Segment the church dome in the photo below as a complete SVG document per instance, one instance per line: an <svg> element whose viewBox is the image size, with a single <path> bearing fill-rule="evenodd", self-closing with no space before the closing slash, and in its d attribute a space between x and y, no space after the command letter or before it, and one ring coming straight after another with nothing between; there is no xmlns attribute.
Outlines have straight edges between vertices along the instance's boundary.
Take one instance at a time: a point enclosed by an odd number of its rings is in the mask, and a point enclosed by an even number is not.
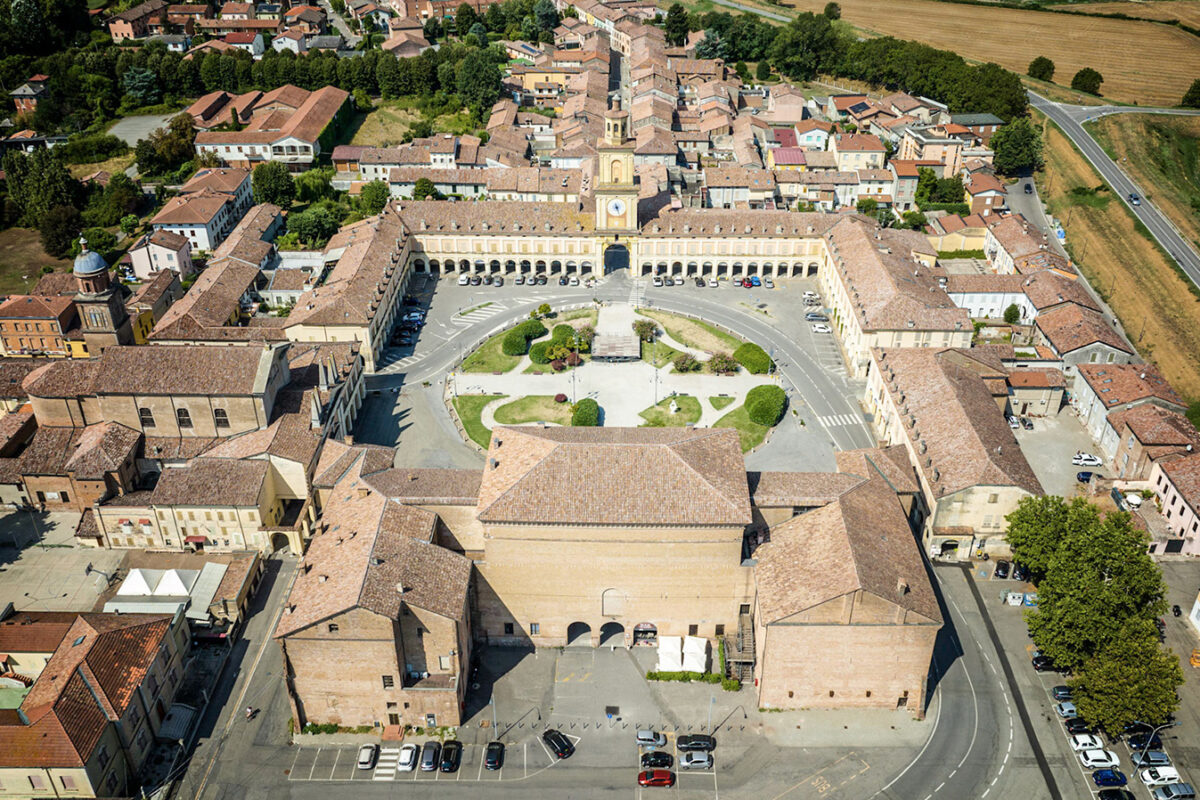
<svg viewBox="0 0 1200 800"><path fill-rule="evenodd" d="M106 273L110 267L101 254L88 250L86 239L80 236L81 253L75 258L73 269L74 274L78 276L85 276Z"/></svg>

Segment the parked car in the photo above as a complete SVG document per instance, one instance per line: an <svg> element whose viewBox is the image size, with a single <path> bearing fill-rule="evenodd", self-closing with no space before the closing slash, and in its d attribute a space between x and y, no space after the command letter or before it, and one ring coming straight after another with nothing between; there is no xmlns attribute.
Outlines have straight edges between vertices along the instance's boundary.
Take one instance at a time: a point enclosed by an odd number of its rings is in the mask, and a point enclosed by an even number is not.
<svg viewBox="0 0 1200 800"><path fill-rule="evenodd" d="M679 769L699 769L704 770L711 769L713 765L713 757L711 753L704 751L692 751L681 754L679 761Z"/></svg>
<svg viewBox="0 0 1200 800"><path fill-rule="evenodd" d="M1098 749L1083 751L1078 754L1081 762L1084 767L1090 769L1114 769L1119 766L1119 759L1115 752Z"/></svg>
<svg viewBox="0 0 1200 800"><path fill-rule="evenodd" d="M776 288L771 278L767 277L762 279L763 287L770 289Z"/></svg>
<svg viewBox="0 0 1200 800"><path fill-rule="evenodd" d="M678 750L683 752L692 751L703 751L710 752L716 748L716 741L714 737L702 734L689 734L679 737L676 741L676 746Z"/></svg>
<svg viewBox="0 0 1200 800"><path fill-rule="evenodd" d="M1177 770L1172 767L1150 767L1139 771L1139 777L1146 786L1152 788L1181 782L1181 778Z"/></svg>
<svg viewBox="0 0 1200 800"><path fill-rule="evenodd" d="M569 282L571 286L579 286L580 284L579 278L576 276L572 276Z"/></svg>
<svg viewBox="0 0 1200 800"><path fill-rule="evenodd" d="M471 275L469 281L471 286L480 286L482 283L482 277L478 275Z"/></svg>
<svg viewBox="0 0 1200 800"><path fill-rule="evenodd" d="M741 286L744 288L752 288L754 285L752 281L748 278L742 278L741 281Z"/></svg>
<svg viewBox="0 0 1200 800"><path fill-rule="evenodd" d="M1033 194L1034 189L1031 182L1026 182L1024 185L1024 194Z"/></svg>
<svg viewBox="0 0 1200 800"><path fill-rule="evenodd" d="M358 749L357 764L357 768L361 770L368 770L373 768L376 762L379 750L378 745L372 744L364 744Z"/></svg>
<svg viewBox="0 0 1200 800"><path fill-rule="evenodd" d="M670 771L662 769L656 769L652 770L646 770L638 774L638 782L639 786L648 787L670 787L674 785L675 781L675 774Z"/></svg>
<svg viewBox="0 0 1200 800"><path fill-rule="evenodd" d="M1030 572L1028 567L1018 562L1014 561L1012 575L1013 579L1019 581L1028 581L1030 576Z"/></svg>
<svg viewBox="0 0 1200 800"><path fill-rule="evenodd" d="M705 282L702 277L697 276L694 280L695 285L700 288L705 288Z"/></svg>
<svg viewBox="0 0 1200 800"><path fill-rule="evenodd" d="M410 743L402 746L400 750L398 765L398 770L404 772L414 771L416 769L420 754L420 748L415 744Z"/></svg>
<svg viewBox="0 0 1200 800"><path fill-rule="evenodd" d="M1055 704L1054 709L1056 714L1061 718L1066 719L1078 716L1077 709L1074 703L1069 701L1064 701Z"/></svg>
<svg viewBox="0 0 1200 800"><path fill-rule="evenodd" d="M1079 717L1075 717L1064 720L1064 727L1069 734L1090 733L1096 733L1096 729L1085 720Z"/></svg>
<svg viewBox="0 0 1200 800"><path fill-rule="evenodd" d="M503 286L505 282L504 276L496 276L494 280L494 286L499 287Z"/></svg>
<svg viewBox="0 0 1200 800"><path fill-rule="evenodd" d="M1091 734L1078 734L1070 737L1069 741L1073 750L1077 752L1088 750L1092 750L1103 749L1103 743L1098 736Z"/></svg>
<svg viewBox="0 0 1200 800"><path fill-rule="evenodd" d="M636 730L635 740L638 746L659 748L666 745L667 739L664 733L646 729Z"/></svg>
<svg viewBox="0 0 1200 800"><path fill-rule="evenodd" d="M547 285L548 280L545 275L538 275L536 278L537 285L542 286Z"/></svg>
<svg viewBox="0 0 1200 800"><path fill-rule="evenodd" d="M803 291L803 298L808 299L819 299L819 295L815 292L810 290Z"/></svg>
<svg viewBox="0 0 1200 800"><path fill-rule="evenodd" d="M1093 781L1097 787L1124 787L1127 783L1127 778L1120 770L1114 769L1101 769L1093 772L1092 777Z"/></svg>
<svg viewBox="0 0 1200 800"><path fill-rule="evenodd" d="M470 281L470 277L465 274L461 274L457 280L457 285L462 286L468 285Z"/></svg>
<svg viewBox="0 0 1200 800"><path fill-rule="evenodd" d="M486 746L485 751L484 766L486 770L493 771L498 770L502 768L504 762L505 750L505 746L502 742L496 741L492 741Z"/></svg>
<svg viewBox="0 0 1200 800"><path fill-rule="evenodd" d="M1073 699L1072 693L1069 687L1065 685L1056 685L1051 689L1051 693L1054 699L1058 701L1072 701Z"/></svg>
<svg viewBox="0 0 1200 800"><path fill-rule="evenodd" d="M832 333L832 329L829 325L821 323L811 325L813 333L828 334Z"/></svg>
<svg viewBox="0 0 1200 800"><path fill-rule="evenodd" d="M1196 794L1194 787L1190 784L1182 782L1159 787L1153 790L1152 797L1156 800L1195 800Z"/></svg>
<svg viewBox="0 0 1200 800"><path fill-rule="evenodd" d="M719 286L719 282L714 278L710 278L707 284L709 288L716 288Z"/></svg>
<svg viewBox="0 0 1200 800"><path fill-rule="evenodd" d="M664 751L653 751L642 754L640 761L641 769L648 769L671 768L673 764L673 757L668 753Z"/></svg>
<svg viewBox="0 0 1200 800"><path fill-rule="evenodd" d="M1158 750L1150 750L1144 751L1138 750L1134 750L1131 755L1131 761L1134 767L1138 768L1147 767L1162 767L1171 766L1171 761L1168 755L1164 751Z"/></svg>
<svg viewBox="0 0 1200 800"><path fill-rule="evenodd" d="M663 280L660 276L655 276L652 280L652 285L655 287L663 287Z"/></svg>
<svg viewBox="0 0 1200 800"><path fill-rule="evenodd" d="M431 740L425 743L422 748L420 764L420 770L426 772L436 771L440 761L441 746L439 742Z"/></svg>
<svg viewBox="0 0 1200 800"><path fill-rule="evenodd" d="M1007 415L1006 418L1008 424L1011 429L1018 429L1020 426L1020 424L1016 417L1012 415Z"/></svg>
<svg viewBox="0 0 1200 800"><path fill-rule="evenodd" d="M1038 654L1032 657L1031 662L1034 670L1039 672L1056 671L1053 661L1047 656Z"/></svg>
<svg viewBox="0 0 1200 800"><path fill-rule="evenodd" d="M556 729L549 729L543 732L542 737L543 741L559 759L569 758L573 753L575 749L571 741L560 731Z"/></svg>
<svg viewBox="0 0 1200 800"><path fill-rule="evenodd" d="M1030 417L1022 416L1018 418L1023 429L1028 430L1033 430L1034 426Z"/></svg>
<svg viewBox="0 0 1200 800"><path fill-rule="evenodd" d="M828 322L829 320L828 316L819 312L807 312L805 315L805 320L811 322Z"/></svg>
<svg viewBox="0 0 1200 800"><path fill-rule="evenodd" d="M1153 750L1161 749L1162 745L1161 737L1157 733L1153 733L1149 731L1142 731L1129 736L1128 741L1128 746L1132 750L1155 749ZM1161 620L1156 620L1156 623L1161 623ZM1161 628L1166 628L1164 623Z"/></svg>
<svg viewBox="0 0 1200 800"><path fill-rule="evenodd" d="M755 287L759 287L763 284L759 276L755 275L750 277L751 286Z"/></svg>
<svg viewBox="0 0 1200 800"><path fill-rule="evenodd" d="M1115 788L1107 788L1099 791L1097 795L1098 800L1135 800L1134 795L1125 789Z"/></svg>
<svg viewBox="0 0 1200 800"><path fill-rule="evenodd" d="M667 276L663 278L663 285L669 287L673 287L675 283L675 279L671 276Z"/></svg>
<svg viewBox="0 0 1200 800"><path fill-rule="evenodd" d="M483 275L482 284L489 286L493 285L494 278L491 274Z"/></svg>
<svg viewBox="0 0 1200 800"><path fill-rule="evenodd" d="M1103 462L1099 457L1088 453L1078 452L1072 459L1072 465L1088 467L1101 466Z"/></svg>
<svg viewBox="0 0 1200 800"><path fill-rule="evenodd" d="M998 560L995 565L994 572L994 577L998 579L1007 579L1009 576L1010 567L1008 562L1004 560Z"/></svg>
<svg viewBox="0 0 1200 800"><path fill-rule="evenodd" d="M525 285L525 275L517 275L514 279L514 285Z"/></svg>
<svg viewBox="0 0 1200 800"><path fill-rule="evenodd" d="M1076 477L1078 482L1082 484L1090 483L1094 479L1099 479L1103 477L1101 474L1090 471L1082 471L1077 473Z"/></svg>
<svg viewBox="0 0 1200 800"><path fill-rule="evenodd" d="M441 773L452 773L458 770L462 757L463 747L461 743L455 740L450 740L445 743L442 749L440 768Z"/></svg>

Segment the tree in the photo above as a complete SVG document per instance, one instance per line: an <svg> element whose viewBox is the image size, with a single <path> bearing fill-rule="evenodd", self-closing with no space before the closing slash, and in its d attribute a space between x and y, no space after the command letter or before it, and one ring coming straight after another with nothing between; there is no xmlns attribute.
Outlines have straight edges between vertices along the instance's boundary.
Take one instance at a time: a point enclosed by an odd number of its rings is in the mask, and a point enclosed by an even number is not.
<svg viewBox="0 0 1200 800"><path fill-rule="evenodd" d="M22 46L24 52L34 53L41 52L46 45L48 35L46 22L42 6L37 0L12 0L8 12L11 33Z"/></svg>
<svg viewBox="0 0 1200 800"><path fill-rule="evenodd" d="M440 21L438 17L434 16L425 22L423 29L424 37L431 43L435 41L443 36L443 29Z"/></svg>
<svg viewBox="0 0 1200 800"><path fill-rule="evenodd" d="M133 68L126 71L122 79L122 86L125 93L131 100L135 106L144 106L156 104L161 100L162 95L155 73L143 68Z"/></svg>
<svg viewBox="0 0 1200 800"><path fill-rule="evenodd" d="M910 210L902 213L902 222L904 227L914 230L922 230L927 223L927 219L924 213Z"/></svg>
<svg viewBox="0 0 1200 800"><path fill-rule="evenodd" d="M421 177L414 183L413 198L418 200L425 199L438 199L440 195L433 182L429 178Z"/></svg>
<svg viewBox="0 0 1200 800"><path fill-rule="evenodd" d="M121 231L127 235L131 235L137 227L140 221L138 216L134 214L130 214L121 218L119 224Z"/></svg>
<svg viewBox="0 0 1200 800"><path fill-rule="evenodd" d="M1073 90L1080 91L1095 95L1099 95L1103 77L1098 71L1089 67L1085 67L1076 73L1071 82L1071 87Z"/></svg>
<svg viewBox="0 0 1200 800"><path fill-rule="evenodd" d="M709 371L715 374L725 374L736 373L739 368L738 362L729 354L718 352L713 354L706 363Z"/></svg>
<svg viewBox="0 0 1200 800"><path fill-rule="evenodd" d="M20 222L31 227L40 227L41 221L51 209L62 206L75 206L82 195L82 186L69 172L54 152L47 148L40 148L28 154L13 150L6 154L1 163L5 172L9 198L21 211Z"/></svg>
<svg viewBox="0 0 1200 800"><path fill-rule="evenodd" d="M1122 633L1121 642L1110 647L1084 663L1069 683L1078 712L1086 720L1101 727L1111 735L1117 734L1127 725L1135 721L1146 722L1155 725L1164 723L1180 704L1176 690L1184 681L1179 659L1173 652L1159 645L1153 624L1146 620L1135 620Z"/></svg>
<svg viewBox="0 0 1200 800"><path fill-rule="evenodd" d="M698 44L696 48L696 57L702 59L723 59L727 57L726 45L718 32L713 29L705 30L703 38Z"/></svg>
<svg viewBox="0 0 1200 800"><path fill-rule="evenodd" d="M480 111L490 109L499 97L502 78L499 68L483 51L475 51L468 54L461 62L458 74L457 85L458 94L466 104Z"/></svg>
<svg viewBox="0 0 1200 800"><path fill-rule="evenodd" d="M770 64L765 60L763 60L758 62L755 73L755 78L759 81L765 81L771 79L771 71Z"/></svg>
<svg viewBox="0 0 1200 800"><path fill-rule="evenodd" d="M507 24L504 12L499 3L493 3L488 8L484 16L484 21L489 31L493 33L499 33L503 32Z"/></svg>
<svg viewBox="0 0 1200 800"><path fill-rule="evenodd" d="M390 196L390 192L387 184L381 180L375 180L363 186L359 198L360 210L367 215L379 214L385 206Z"/></svg>
<svg viewBox="0 0 1200 800"><path fill-rule="evenodd" d="M481 21L477 21L469 28L468 35L474 35L478 40L481 47L487 46L488 40L488 30L485 24Z"/></svg>
<svg viewBox="0 0 1200 800"><path fill-rule="evenodd" d="M997 171L1006 175L1013 175L1026 171L1041 168L1043 161L1043 143L1039 132L1028 118L1019 118L998 129L990 140L990 145L994 152L994 166Z"/></svg>
<svg viewBox="0 0 1200 800"><path fill-rule="evenodd" d="M311 169L294 176L295 194L295 199L302 203L312 203L324 199L330 198L335 194L332 185L333 171L331 167Z"/></svg>
<svg viewBox="0 0 1200 800"><path fill-rule="evenodd" d="M689 353L679 353L674 358L672 362L676 372L685 373L699 371L702 365L699 360Z"/></svg>
<svg viewBox="0 0 1200 800"><path fill-rule="evenodd" d="M647 342L651 342L659 335L659 327L654 321L646 319L638 319L633 322L632 327L633 331L640 341Z"/></svg>
<svg viewBox="0 0 1200 800"><path fill-rule="evenodd" d="M1012 325L1018 323L1021 318L1021 314L1019 306L1014 303L1008 306L1004 311L1003 318L1006 323Z"/></svg>
<svg viewBox="0 0 1200 800"><path fill-rule="evenodd" d="M479 21L479 17L474 7L465 2L458 6L454 16L456 30L461 34L467 33L475 23Z"/></svg>
<svg viewBox="0 0 1200 800"><path fill-rule="evenodd" d="M536 0L532 8L532 12L539 28L543 31L553 31L558 25L560 21L560 17L556 8L552 0Z"/></svg>
<svg viewBox="0 0 1200 800"><path fill-rule="evenodd" d="M688 11L679 3L674 3L669 7L664 24L665 37L667 44L675 46L683 46L687 41L689 30Z"/></svg>
<svg viewBox="0 0 1200 800"><path fill-rule="evenodd" d="M841 10L839 5L835 2L828 2L823 9L823 16L830 20L839 20L841 17Z"/></svg>
<svg viewBox="0 0 1200 800"><path fill-rule="evenodd" d="M372 110L373 104L370 97L366 91L361 88L355 88L352 94L356 110L362 113L366 113Z"/></svg>
<svg viewBox="0 0 1200 800"><path fill-rule="evenodd" d="M1030 62L1027 71L1028 76L1035 79L1049 82L1052 81L1055 70L1055 65L1053 61L1044 56L1038 56Z"/></svg>
<svg viewBox="0 0 1200 800"><path fill-rule="evenodd" d="M600 423L600 408L595 400L588 398L578 401L573 407L572 412L571 426L586 427L598 426Z"/></svg>
<svg viewBox="0 0 1200 800"><path fill-rule="evenodd" d="M1014 560L1029 568L1032 583L1038 584L1047 572L1060 542L1064 535L1072 509L1059 496L1022 497L1016 509L1006 516L1007 526L1006 539L1014 555ZM1076 518L1076 522L1091 523L1092 516Z"/></svg>
<svg viewBox="0 0 1200 800"><path fill-rule="evenodd" d="M301 213L294 213L289 215L287 221L288 232L295 234L309 246L315 248L321 247L339 229L339 221L328 209L322 206L314 206Z"/></svg>
<svg viewBox="0 0 1200 800"><path fill-rule="evenodd" d="M771 428L778 423L782 416L787 404L787 395L781 387L771 384L755 386L747 393L744 403L747 413L751 421Z"/></svg>
<svg viewBox="0 0 1200 800"><path fill-rule="evenodd" d="M531 315L535 320L547 317L552 313L551 306L547 303L541 303L538 307ZM526 323L533 339L539 337L546 333L545 327L539 323L534 324ZM532 333L536 330L536 334Z"/></svg>
<svg viewBox="0 0 1200 800"><path fill-rule="evenodd" d="M878 210L878 201L873 198L859 198L856 204L856 209L860 214L867 215L872 215Z"/></svg>
<svg viewBox="0 0 1200 800"><path fill-rule="evenodd" d="M1195 79L1182 99L1181 105L1186 108L1200 108L1200 79Z"/></svg>
<svg viewBox="0 0 1200 800"><path fill-rule="evenodd" d="M296 191L295 184L286 164L274 161L257 164L252 173L252 188L254 203L272 203L284 209L289 208L295 196Z"/></svg>
<svg viewBox="0 0 1200 800"><path fill-rule="evenodd" d="M798 15L785 27L778 32L769 50L769 58L773 66L784 76L799 80L809 80L832 65L841 55L843 48L830 19L807 12Z"/></svg>
<svg viewBox="0 0 1200 800"><path fill-rule="evenodd" d="M46 253L56 258L62 258L69 252L83 225L82 218L78 210L71 206L56 206L45 213L39 226L41 244Z"/></svg>

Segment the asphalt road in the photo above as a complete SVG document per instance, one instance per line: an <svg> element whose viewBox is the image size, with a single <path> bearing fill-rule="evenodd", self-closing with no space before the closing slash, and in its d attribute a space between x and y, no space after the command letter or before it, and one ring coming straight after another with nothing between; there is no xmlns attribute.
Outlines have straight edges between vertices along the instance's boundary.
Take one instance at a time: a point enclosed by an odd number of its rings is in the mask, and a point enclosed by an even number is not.
<svg viewBox="0 0 1200 800"><path fill-rule="evenodd" d="M1170 223L1164 214L1145 198L1146 191L1127 176L1083 127L1082 123L1099 117L1117 113L1141 113L1197 115L1200 111L1114 106L1076 106L1055 103L1030 91L1030 104L1053 120L1097 170L1138 220L1144 224L1158 242L1174 259L1193 283L1200 286L1200 256ZM1136 193L1142 197L1141 205L1135 206L1129 202L1129 193Z"/></svg>

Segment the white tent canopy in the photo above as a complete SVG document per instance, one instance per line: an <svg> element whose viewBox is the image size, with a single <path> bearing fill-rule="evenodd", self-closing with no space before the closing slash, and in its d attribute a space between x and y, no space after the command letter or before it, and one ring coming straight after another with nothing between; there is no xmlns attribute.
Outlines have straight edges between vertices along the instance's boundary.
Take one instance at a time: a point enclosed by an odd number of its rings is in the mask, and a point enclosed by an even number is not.
<svg viewBox="0 0 1200 800"><path fill-rule="evenodd" d="M682 637L672 636L658 636L658 659L657 672L683 671L682 647L683 643Z"/></svg>
<svg viewBox="0 0 1200 800"><path fill-rule="evenodd" d="M683 671L705 673L708 669L708 649L709 643L705 638L689 636L684 639L682 651Z"/></svg>

